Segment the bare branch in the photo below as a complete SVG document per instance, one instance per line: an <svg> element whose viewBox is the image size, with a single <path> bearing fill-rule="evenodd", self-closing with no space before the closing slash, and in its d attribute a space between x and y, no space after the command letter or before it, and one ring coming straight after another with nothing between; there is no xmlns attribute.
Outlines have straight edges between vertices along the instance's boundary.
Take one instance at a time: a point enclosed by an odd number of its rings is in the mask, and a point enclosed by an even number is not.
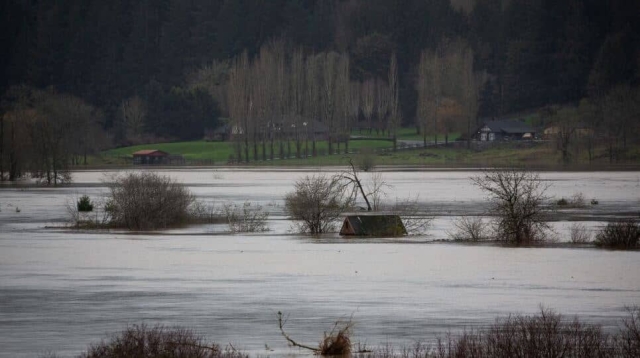
<svg viewBox="0 0 640 358"><path fill-rule="evenodd" d="M314 352L319 353L321 349L312 347L302 344L298 343L291 338L287 334L284 330L284 324L286 323L286 319L283 321L282 313L280 311L277 313L279 329L284 338L293 346L313 351Z"/></svg>

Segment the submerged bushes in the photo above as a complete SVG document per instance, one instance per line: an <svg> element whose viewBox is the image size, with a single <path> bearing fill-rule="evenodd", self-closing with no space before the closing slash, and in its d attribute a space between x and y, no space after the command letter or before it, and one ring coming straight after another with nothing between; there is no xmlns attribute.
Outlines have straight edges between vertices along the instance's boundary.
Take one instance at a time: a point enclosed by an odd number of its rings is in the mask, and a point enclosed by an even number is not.
<svg viewBox="0 0 640 358"><path fill-rule="evenodd" d="M289 193L285 197L285 212L292 218L299 221L299 231L314 234L319 234L331 231L343 212L352 205L353 199L349 194L347 186L343 185L339 177L329 177L322 175L315 175L305 177L296 181L294 191Z"/></svg>
<svg viewBox="0 0 640 358"><path fill-rule="evenodd" d="M270 230L267 223L269 212L265 211L261 205L253 205L247 201L242 206L232 203L225 204L223 208L224 212L224 215L229 226L230 231L235 232L262 232Z"/></svg>
<svg viewBox="0 0 640 358"><path fill-rule="evenodd" d="M175 226L186 223L189 219L189 209L195 203L195 198L186 187L167 176L163 176L153 173L131 173L124 176L117 177L109 187L109 199L106 209L110 217L110 221L114 226L127 228L133 230L150 230Z"/></svg>
<svg viewBox="0 0 640 358"><path fill-rule="evenodd" d="M366 355L367 358L389 358L394 357L411 358L467 358L560 357L608 358L619 357L629 358L640 356L640 312L637 308L629 310L629 318L623 320L623 326L617 334L609 335L603 332L600 326L581 322L577 319L567 320L561 315L549 310L541 309L540 313L532 316L514 315L499 319L486 330L466 332L458 336L449 336L445 339L441 339L433 346L417 345L411 350L406 349L397 354L392 349L386 348Z"/></svg>
<svg viewBox="0 0 640 358"><path fill-rule="evenodd" d="M633 249L637 247L640 240L640 223L634 220L629 219L610 223L597 234L595 241L596 246L607 248L626 249Z"/></svg>
<svg viewBox="0 0 640 358"><path fill-rule="evenodd" d="M161 326L150 328L144 325L139 326L135 325L115 335L111 339L89 347L87 351L78 357L83 358L246 358L247 356L232 350L222 350L218 345L209 343L192 331L180 328L168 329Z"/></svg>
<svg viewBox="0 0 640 358"><path fill-rule="evenodd" d="M577 318L569 319L543 307L537 315L511 315L498 319L486 329L465 332L459 335L451 335L438 339L436 344L430 346L419 344L396 352L388 345L373 351L363 348L359 343L352 347L351 334L352 321L344 323L337 322L330 334L326 332L318 347L297 343L282 329L287 319L278 311L278 322L281 333L291 346L308 350L323 356L348 356L354 353L362 353L361 357L372 358L482 358L539 357L630 358L640 357L640 308L630 308L617 333L611 334L604 333L599 325L580 322ZM134 325L98 344L92 345L78 358L247 358L248 356L232 348L223 350L219 345L210 343L192 331L181 328L168 329L161 326L150 327ZM43 357L57 357L54 353Z"/></svg>
<svg viewBox="0 0 640 358"><path fill-rule="evenodd" d="M526 245L545 241L550 227L547 221L549 210L543 203L548 199L545 194L548 187L536 173L517 169L495 169L486 171L472 179L473 184L487 194L491 202L489 213L492 217L491 221L491 239L515 245Z"/></svg>

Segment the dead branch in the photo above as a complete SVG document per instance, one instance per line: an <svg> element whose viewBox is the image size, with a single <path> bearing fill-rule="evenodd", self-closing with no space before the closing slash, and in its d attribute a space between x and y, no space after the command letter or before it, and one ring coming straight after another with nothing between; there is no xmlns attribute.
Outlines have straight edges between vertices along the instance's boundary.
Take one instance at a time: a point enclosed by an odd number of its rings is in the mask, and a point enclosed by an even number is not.
<svg viewBox="0 0 640 358"><path fill-rule="evenodd" d="M321 349L312 347L302 344L298 343L288 336L284 330L283 326L286 322L286 318L283 322L282 312L281 314L280 310L277 314L278 318L279 330L280 328L281 333L286 340L293 346L310 350L317 353L321 351L319 350Z"/></svg>
<svg viewBox="0 0 640 358"><path fill-rule="evenodd" d="M339 178L345 180L350 185L354 185L361 194L365 201L367 206L367 211L372 211L372 208L359 178L356 170L351 158L347 157L349 161L349 164L351 168L351 173L347 173L343 172L344 173L338 175Z"/></svg>

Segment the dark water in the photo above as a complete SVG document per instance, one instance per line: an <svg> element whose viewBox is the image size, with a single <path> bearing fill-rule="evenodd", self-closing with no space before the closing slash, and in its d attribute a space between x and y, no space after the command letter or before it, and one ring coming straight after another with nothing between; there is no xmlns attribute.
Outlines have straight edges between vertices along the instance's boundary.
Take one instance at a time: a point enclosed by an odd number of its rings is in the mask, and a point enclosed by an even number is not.
<svg viewBox="0 0 640 358"><path fill-rule="evenodd" d="M68 232L44 227L61 224L66 218L65 202L78 195L103 193L102 172L77 173L75 186L55 189L5 187L0 190L0 357L31 357L49 351L68 357L127 325L142 323L187 326L223 345L230 343L255 355L275 355L304 352L288 348L277 327L276 312L281 311L290 317L285 328L296 340L314 345L336 320L352 316L356 323L354 340L373 346L382 344L409 345L417 341L432 342L438 335L491 324L496 316L511 313L535 313L540 305L599 324L614 331L627 306L640 304L640 252L621 252L590 249L540 248L511 248L430 243L433 239L444 239L452 218L438 215L428 235L418 236L397 244L394 240L345 240L331 234L319 240L291 233L291 223L282 215L282 196L290 189L294 179L307 173L295 171L245 172L196 170L167 172L189 185L199 198L211 203L249 200L261 203L272 212L270 232L258 235L229 235L223 226L200 226L154 234ZM546 173L542 176L551 184L550 194L559 197L581 192L588 198L598 198L600 205L576 213L589 218L589 226L599 226L598 217L640 212L640 174L636 172L617 173ZM481 212L485 205L482 194L468 183L469 172L384 173L392 187L389 199L415 197L442 215ZM567 223L554 223L561 238Z"/></svg>

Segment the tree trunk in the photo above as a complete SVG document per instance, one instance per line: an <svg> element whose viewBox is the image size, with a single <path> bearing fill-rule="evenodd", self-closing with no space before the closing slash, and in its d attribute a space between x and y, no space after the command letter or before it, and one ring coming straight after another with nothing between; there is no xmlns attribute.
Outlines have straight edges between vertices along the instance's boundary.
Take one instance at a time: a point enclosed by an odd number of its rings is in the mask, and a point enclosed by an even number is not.
<svg viewBox="0 0 640 358"><path fill-rule="evenodd" d="M245 146L244 150L245 154L245 159L246 163L249 163L249 143L248 136L245 132Z"/></svg>
<svg viewBox="0 0 640 358"><path fill-rule="evenodd" d="M270 143L270 158L272 162L274 159L274 151L275 149L274 140L275 139L271 138Z"/></svg>

